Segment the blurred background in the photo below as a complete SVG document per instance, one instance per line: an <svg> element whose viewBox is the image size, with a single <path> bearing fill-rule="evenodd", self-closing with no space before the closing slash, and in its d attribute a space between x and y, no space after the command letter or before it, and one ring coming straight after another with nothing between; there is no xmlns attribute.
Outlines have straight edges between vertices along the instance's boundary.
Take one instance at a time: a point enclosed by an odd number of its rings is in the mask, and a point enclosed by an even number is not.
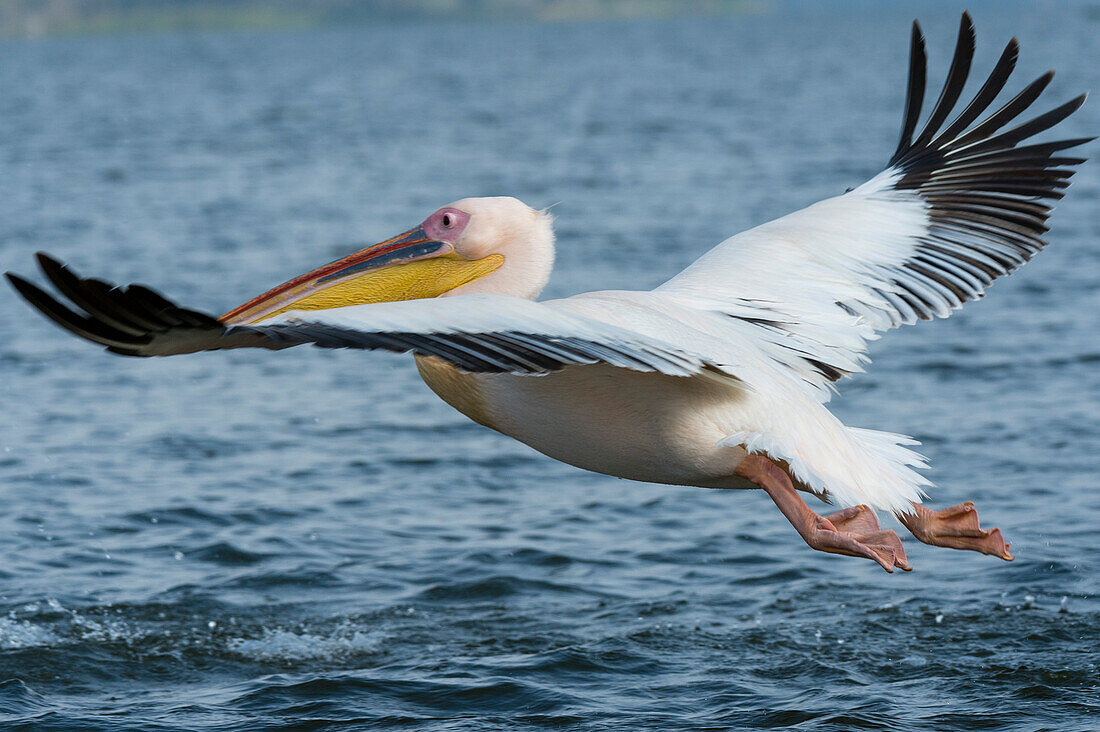
<svg viewBox="0 0 1100 732"><path fill-rule="evenodd" d="M18 37L161 31L291 29L339 25L451 19L481 22L507 20L553 21L576 21L616 18L651 18L739 13L768 7L767 0L484 0L18 0L7 0L0 12L3 34Z"/></svg>
<svg viewBox="0 0 1100 732"><path fill-rule="evenodd" d="M951 319L894 332L873 346L870 371L844 383L831 408L849 424L916 435L933 465L933 507L969 500L1012 541L1015 563L906 542L915 573L889 576L870 563L811 552L764 495L646 485L580 472L469 422L429 393L407 357L307 349L132 361L100 352L42 320L5 287L0 298L0 723L37 729L237 729L384 725L447 730L571 725L580 729L800 728L805 729L1093 729L1098 709L1100 388L1100 171L1087 163L1053 215L1049 251ZM972 94L1012 35L1023 50L1005 99L1050 67L1060 72L1036 112L1096 87L1100 58L1100 5L1089 2L851 2L580 0L265 1L5 0L0 14L0 268L33 275L33 252L47 249L83 273L148 284L191 307L220 313L278 282L414 224L439 206L468 195L515 195L536 208L556 204L559 263L546 295L658 285L726 236L857 185L880 170L895 148L904 100L910 21L919 17L929 40L931 98L946 74L962 9L972 10L979 35ZM1100 118L1093 100L1045 139L1098 134Z"/></svg>

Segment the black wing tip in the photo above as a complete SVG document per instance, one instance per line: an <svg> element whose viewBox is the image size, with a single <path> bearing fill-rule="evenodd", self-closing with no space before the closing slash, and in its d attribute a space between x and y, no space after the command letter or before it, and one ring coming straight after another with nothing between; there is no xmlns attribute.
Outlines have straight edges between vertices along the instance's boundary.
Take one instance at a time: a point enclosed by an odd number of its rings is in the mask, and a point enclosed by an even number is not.
<svg viewBox="0 0 1100 732"><path fill-rule="evenodd" d="M960 21L959 35L959 39L969 38L969 44L973 50L976 35L975 26L972 17L968 11L963 11Z"/></svg>
<svg viewBox="0 0 1100 732"><path fill-rule="evenodd" d="M35 258L41 270L51 282L56 285L59 277L70 277L75 278L75 276L69 268L58 259L44 252L40 251L35 253Z"/></svg>
<svg viewBox="0 0 1100 732"><path fill-rule="evenodd" d="M918 21L914 20L912 25L909 60L908 78L902 128L897 148L890 162L892 164L904 154L912 145L912 140L921 111L925 90L927 71L927 56L924 37Z"/></svg>
<svg viewBox="0 0 1100 732"><path fill-rule="evenodd" d="M926 83L923 41L918 32L919 26L915 21L903 128L900 143L888 165L904 171L917 159L933 154L952 154L952 149L971 148L1015 147L1020 142L1054 126L1076 111L1088 99L1086 93L1005 133L996 134L998 130L1027 110L1049 86L1055 75L1053 68L1039 76L999 110L981 122L977 121L1001 90L1014 69L1019 50L1019 41L1014 37L1010 39L986 82L970 104L937 135L938 128L942 126L961 93L975 49L975 35L972 17L965 11L961 16L959 33L951 68L941 96L929 116L921 133L914 138Z"/></svg>
<svg viewBox="0 0 1100 732"><path fill-rule="evenodd" d="M923 148L928 146L947 120L963 91L970 72L976 47L976 38L973 25L968 15L964 14L960 26L950 68L938 98L917 138L907 147L914 148ZM917 120L907 120L907 125Z"/></svg>
<svg viewBox="0 0 1100 732"><path fill-rule="evenodd" d="M26 292L36 290L40 291L40 289L30 281L17 273L10 271L6 271L5 276L14 289L27 300Z"/></svg>
<svg viewBox="0 0 1100 732"><path fill-rule="evenodd" d="M43 251L38 251L34 255L40 269L47 279L64 294L67 294L65 286L66 281L76 281L80 278L65 264L57 258Z"/></svg>
<svg viewBox="0 0 1100 732"><path fill-rule="evenodd" d="M1072 114L1082 107L1087 100L1090 92L1084 92L1063 105L1061 106L1064 108L1069 109L1069 114Z"/></svg>
<svg viewBox="0 0 1100 732"><path fill-rule="evenodd" d="M55 257L44 251L37 251L34 256L39 266L44 272L60 270L68 270L67 266Z"/></svg>
<svg viewBox="0 0 1100 732"><path fill-rule="evenodd" d="M10 283L34 310L76 336L104 347L111 353L127 356L160 356L243 347L283 348L287 346L271 342L261 336L245 334L231 342L225 340L226 328L218 319L201 312L182 308L152 290L139 285L119 287L101 280L80 277L54 257L44 252L37 252L35 256L48 281L55 286L60 296L52 295L28 279L13 272L5 273Z"/></svg>
<svg viewBox="0 0 1100 732"><path fill-rule="evenodd" d="M38 310L43 311L43 308L37 303L44 299L56 302L52 296L43 289L30 280L13 272L6 272L5 275L9 282L24 299Z"/></svg>

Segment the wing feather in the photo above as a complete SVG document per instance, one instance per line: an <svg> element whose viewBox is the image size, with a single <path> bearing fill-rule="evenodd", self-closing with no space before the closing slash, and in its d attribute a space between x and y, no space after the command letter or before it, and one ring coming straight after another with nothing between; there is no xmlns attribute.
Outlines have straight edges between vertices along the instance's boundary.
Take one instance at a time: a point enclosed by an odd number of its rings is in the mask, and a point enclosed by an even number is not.
<svg viewBox="0 0 1100 732"><path fill-rule="evenodd" d="M1012 272L1042 249L1052 202L1061 198L1075 169L1085 158L1061 154L1094 138L1079 138L1019 145L1063 121L1084 103L1085 94L1005 130L1037 100L1054 75L1045 73L980 122L1007 83L1020 51L1015 38L1008 43L985 83L953 121L944 126L962 94L974 54L974 30L969 14L963 14L953 61L945 85L922 130L914 140L925 90L926 47L918 24L913 26L908 87L900 142L885 171L859 187L728 239L654 292L701 309L716 310L758 325L760 338L786 351L786 363L828 394L827 383L861 368L868 340L893 327L947 315L982 294L995 279Z"/></svg>
<svg viewBox="0 0 1100 732"><path fill-rule="evenodd" d="M43 314L75 335L127 356L158 356L239 348L281 349L306 344L327 348L374 349L437 356L469 372L542 374L572 365L606 363L622 368L685 376L713 370L733 375L683 344L675 345L602 320L513 297L483 294L366 305L307 312L290 312L253 326L227 326L207 314L182 308L140 284L120 289L100 280L82 278L48 255L37 255L44 274L68 302L68 306L25 278L9 273L8 278L23 297Z"/></svg>

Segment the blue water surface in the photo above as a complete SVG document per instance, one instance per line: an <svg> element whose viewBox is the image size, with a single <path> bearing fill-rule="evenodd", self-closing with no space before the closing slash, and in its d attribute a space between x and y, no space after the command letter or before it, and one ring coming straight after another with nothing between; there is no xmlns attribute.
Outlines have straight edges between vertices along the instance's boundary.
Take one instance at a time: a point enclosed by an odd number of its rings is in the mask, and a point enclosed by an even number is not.
<svg viewBox="0 0 1100 732"><path fill-rule="evenodd" d="M302 348L279 353L238 351L159 360L112 357L46 323L5 287L0 295L0 716L5 728L73 730L318 728L511 729L566 726L582 730L775 728L1084 730L1100 728L1100 553L1095 542L1100 521L1100 164L1085 165L1053 217L1049 251L953 318L895 332L874 346L872 370L844 384L833 409L850 424L916 435L933 464L934 507L975 499L984 522L1004 529L1016 562L905 543L916 572L889 576L869 562L811 552L763 494L654 486L583 473L472 423L433 397L406 357ZM919 14L929 35L931 96L946 72L962 5L754 5L750 14L696 18L547 24L438 22L275 33L199 33L0 44L0 270L33 271L33 251L47 249L86 273L150 284L188 305L217 313L346 251L404 230L442 204L468 195L514 195L537 207L556 204L560 262L547 294L655 286L726 236L857 184L877 172L895 147L903 104L909 21ZM1011 34L1024 47L1012 92L1051 66L1059 70L1046 108L1098 85L1100 14L1089 4L977 3L977 75L989 69ZM1058 129L1067 138L1100 133L1100 108L1092 102Z"/></svg>

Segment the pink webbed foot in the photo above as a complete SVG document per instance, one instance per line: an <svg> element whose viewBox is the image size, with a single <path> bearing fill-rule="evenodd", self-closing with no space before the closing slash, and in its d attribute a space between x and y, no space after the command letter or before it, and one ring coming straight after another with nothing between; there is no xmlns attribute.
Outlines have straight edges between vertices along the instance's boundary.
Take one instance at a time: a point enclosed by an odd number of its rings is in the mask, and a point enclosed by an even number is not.
<svg viewBox="0 0 1100 732"><path fill-rule="evenodd" d="M882 530L873 512L866 505L843 509L827 516L822 516L812 511L799 496L786 470L774 461L764 456L754 454L746 457L736 469L735 474L750 481L766 491L780 510L811 548L829 553L866 558L876 562L885 570L892 573L894 567L911 570L899 537L895 532Z"/></svg>
<svg viewBox="0 0 1100 732"><path fill-rule="evenodd" d="M918 540L930 545L973 551L999 557L1007 561L1015 559L1010 552L1010 545L1006 543L999 528L982 529L973 502L967 501L958 505L936 511L914 503L914 512L907 514L898 514L898 518Z"/></svg>
<svg viewBox="0 0 1100 732"><path fill-rule="evenodd" d="M812 548L827 552L864 557L876 562L888 572L892 573L894 566L906 571L912 571L899 537L895 531L881 529L871 508L861 505L844 509L827 516L819 517L805 539Z"/></svg>

